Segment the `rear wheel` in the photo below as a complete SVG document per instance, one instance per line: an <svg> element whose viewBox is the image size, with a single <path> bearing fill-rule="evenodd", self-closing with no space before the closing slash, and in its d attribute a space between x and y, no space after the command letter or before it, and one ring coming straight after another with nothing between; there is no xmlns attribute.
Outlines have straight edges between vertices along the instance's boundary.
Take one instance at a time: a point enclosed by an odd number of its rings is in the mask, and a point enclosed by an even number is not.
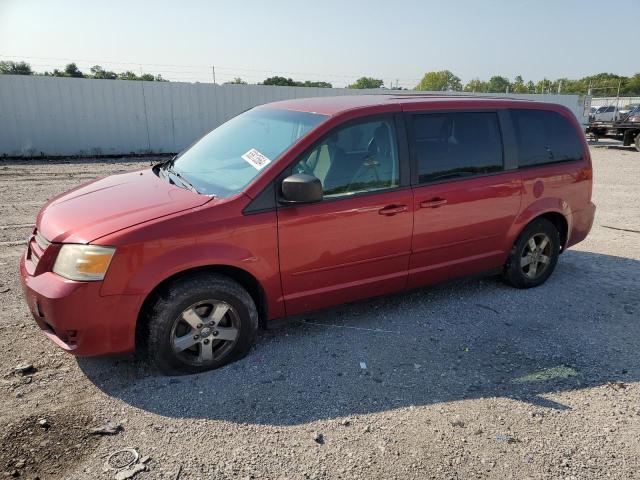
<svg viewBox="0 0 640 480"><path fill-rule="evenodd" d="M530 288L538 286L545 282L556 267L560 249L560 235L555 225L545 219L536 219L529 224L519 236L510 253L502 278L509 284L518 288Z"/></svg>
<svg viewBox="0 0 640 480"><path fill-rule="evenodd" d="M177 280L169 285L164 295L159 296L149 310L146 323L147 353L156 366L163 372L169 374L195 373L217 368L244 356L248 351L255 337L258 325L258 315L254 302L246 290L230 278L214 275L198 274Z"/></svg>

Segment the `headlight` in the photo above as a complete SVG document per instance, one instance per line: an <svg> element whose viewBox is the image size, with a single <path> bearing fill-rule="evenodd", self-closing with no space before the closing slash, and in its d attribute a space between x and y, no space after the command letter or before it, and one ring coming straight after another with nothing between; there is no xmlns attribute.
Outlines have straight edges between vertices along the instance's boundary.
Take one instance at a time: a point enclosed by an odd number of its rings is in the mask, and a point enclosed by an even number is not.
<svg viewBox="0 0 640 480"><path fill-rule="evenodd" d="M53 268L53 272L61 276L72 280L85 281L93 281L102 280L106 273L112 258L115 252L115 248L93 245L65 244L61 248L58 254Z"/></svg>

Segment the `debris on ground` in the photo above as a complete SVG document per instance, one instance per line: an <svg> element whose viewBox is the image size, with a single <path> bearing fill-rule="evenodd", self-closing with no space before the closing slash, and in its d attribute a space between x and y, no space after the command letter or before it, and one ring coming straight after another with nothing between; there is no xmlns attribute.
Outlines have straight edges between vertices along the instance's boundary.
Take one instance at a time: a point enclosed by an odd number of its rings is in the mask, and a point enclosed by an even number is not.
<svg viewBox="0 0 640 480"><path fill-rule="evenodd" d="M125 448L112 453L107 459L107 463L106 468L111 469L120 470L129 467L137 462L139 458L139 454L135 449L131 448Z"/></svg>
<svg viewBox="0 0 640 480"><path fill-rule="evenodd" d="M322 433L316 432L314 436L314 440L317 444L322 445L323 445L325 441Z"/></svg>
<svg viewBox="0 0 640 480"><path fill-rule="evenodd" d="M27 363L23 363L25 364L20 364L14 368L14 372L23 375L27 375L35 373L37 370L34 366L34 365Z"/></svg>
<svg viewBox="0 0 640 480"><path fill-rule="evenodd" d="M606 383L607 386L614 389L615 390L623 390L627 388L627 384L621 381L611 381Z"/></svg>
<svg viewBox="0 0 640 480"><path fill-rule="evenodd" d="M507 434L503 434L499 433L501 434L496 434L496 440L500 441L501 442L512 443L516 443L519 441L514 437L512 436Z"/></svg>
<svg viewBox="0 0 640 480"><path fill-rule="evenodd" d="M127 469L119 471L115 476L115 480L126 480L132 478L140 472L145 471L147 468L145 464L138 463Z"/></svg>
<svg viewBox="0 0 640 480"><path fill-rule="evenodd" d="M463 421L460 419L456 419L450 423L454 427L464 427L465 425L464 421Z"/></svg>
<svg viewBox="0 0 640 480"><path fill-rule="evenodd" d="M115 435L119 433L124 430L123 426L119 423L108 422L102 426L91 428L90 430L90 434L95 435Z"/></svg>

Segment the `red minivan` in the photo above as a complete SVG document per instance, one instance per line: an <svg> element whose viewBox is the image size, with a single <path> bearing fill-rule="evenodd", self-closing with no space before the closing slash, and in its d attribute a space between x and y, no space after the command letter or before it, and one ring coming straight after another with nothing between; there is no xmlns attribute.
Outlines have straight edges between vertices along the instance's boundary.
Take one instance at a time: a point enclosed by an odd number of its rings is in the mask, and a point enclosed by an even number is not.
<svg viewBox="0 0 640 480"><path fill-rule="evenodd" d="M407 95L364 95L291 100L255 107L221 125L173 159L152 168L98 179L52 199L40 212L20 265L25 297L38 325L53 342L75 355L95 355L142 350L166 373L196 372L216 368L246 354L260 324L267 320L479 273L501 274L507 283L520 288L538 287L550 276L562 251L586 238L594 220L591 161L583 133L571 111L559 105L508 99Z"/></svg>

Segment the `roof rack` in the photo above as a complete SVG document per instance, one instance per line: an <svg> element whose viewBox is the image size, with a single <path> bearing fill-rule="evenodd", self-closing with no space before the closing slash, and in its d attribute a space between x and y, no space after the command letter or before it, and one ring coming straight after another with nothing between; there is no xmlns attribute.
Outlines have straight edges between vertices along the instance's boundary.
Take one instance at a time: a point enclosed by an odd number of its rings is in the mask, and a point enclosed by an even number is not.
<svg viewBox="0 0 640 480"><path fill-rule="evenodd" d="M391 99L416 98L434 97L439 98L460 98L458 97L467 98L490 99L500 99L524 101L536 101L529 99L519 98L508 96L484 95L480 95L465 93L457 94L423 93L393 94L381 94L387 96Z"/></svg>

